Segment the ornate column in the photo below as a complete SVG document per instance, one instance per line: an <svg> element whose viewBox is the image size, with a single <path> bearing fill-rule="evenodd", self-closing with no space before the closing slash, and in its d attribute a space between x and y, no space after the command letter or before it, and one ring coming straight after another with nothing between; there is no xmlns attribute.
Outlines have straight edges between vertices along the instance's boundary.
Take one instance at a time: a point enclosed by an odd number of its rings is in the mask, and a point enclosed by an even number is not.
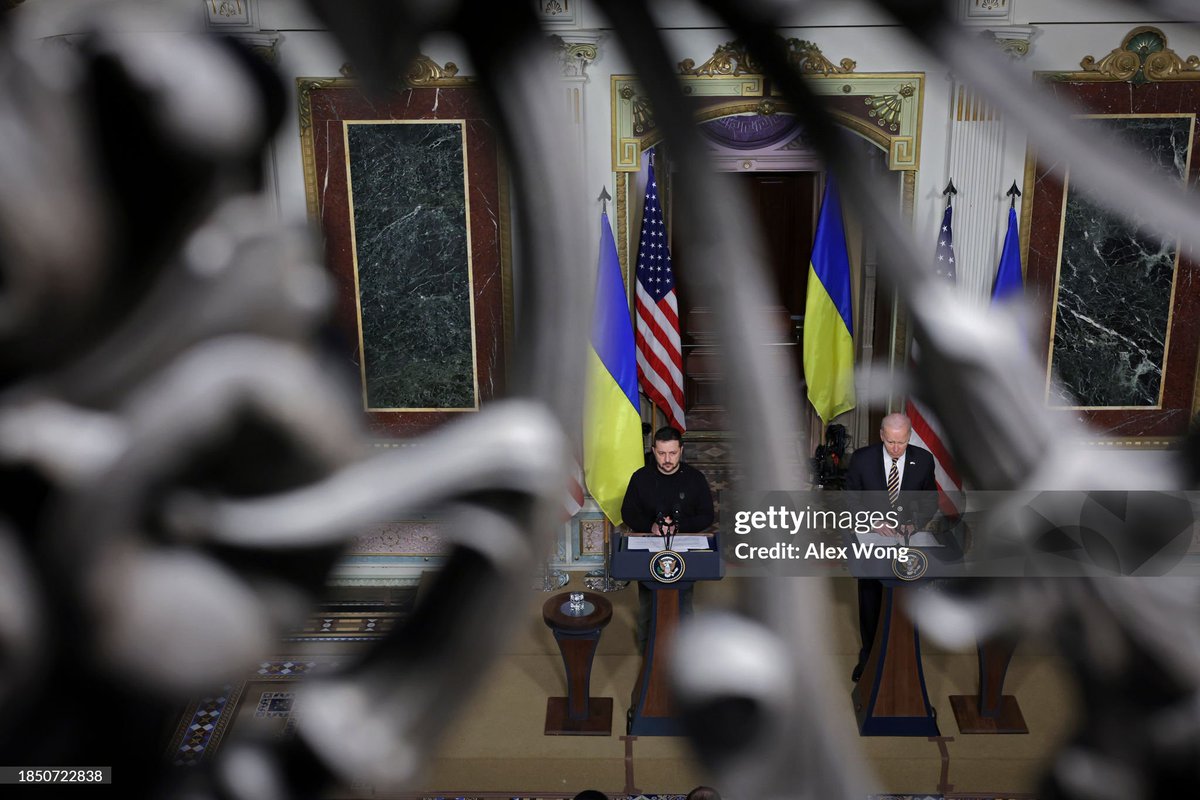
<svg viewBox="0 0 1200 800"><path fill-rule="evenodd" d="M562 74L570 136L580 163L584 163L586 155L585 87L590 80L586 70L589 65L594 62L598 54L599 32L573 31L550 37L557 46Z"/></svg>

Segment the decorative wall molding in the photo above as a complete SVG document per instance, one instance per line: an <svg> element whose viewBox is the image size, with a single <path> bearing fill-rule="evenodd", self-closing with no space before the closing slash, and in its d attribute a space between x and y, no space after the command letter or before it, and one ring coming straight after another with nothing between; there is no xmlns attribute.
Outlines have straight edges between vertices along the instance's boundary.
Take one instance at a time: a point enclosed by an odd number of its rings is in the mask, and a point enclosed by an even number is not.
<svg viewBox="0 0 1200 800"><path fill-rule="evenodd" d="M838 122L866 138L888 153L888 167L893 170L910 170L919 168L919 139L924 77L922 73L857 73L821 74L810 74L809 83L815 93L826 97ZM727 61L694 67L687 59L679 65L691 71L680 76L683 92L694 100L697 122L737 114L792 114L792 108L782 100L770 96L762 74L741 72L742 65L753 64L732 49L725 53ZM612 79L613 167L616 172L637 172L640 168L641 153L658 142L661 136L656 124L652 107L633 76L613 75ZM729 74L715 74L720 70L727 70Z"/></svg>
<svg viewBox="0 0 1200 800"><path fill-rule="evenodd" d="M258 26L258 17L257 0L202 0L205 16L205 24L208 29L216 31L237 31L255 30Z"/></svg>
<svg viewBox="0 0 1200 800"><path fill-rule="evenodd" d="M1103 80L1122 81L1138 84L1159 81L1200 79L1200 57L1191 55L1184 59L1168 46L1167 38L1161 30L1152 26L1142 26L1129 31L1119 46L1098 60L1091 55L1087 55L1079 62L1083 72L1064 74L1064 80Z"/></svg>
<svg viewBox="0 0 1200 800"><path fill-rule="evenodd" d="M459 68L453 61L440 65L428 56L419 53L412 65L400 80L403 84L411 86L448 85L462 85L466 79L458 77ZM345 62L338 71L345 79L357 79L357 72L351 63Z"/></svg>
<svg viewBox="0 0 1200 800"><path fill-rule="evenodd" d="M578 562L589 556L594 556L602 558L605 554L605 543L606 535L611 535L611 523L602 515L580 519L578 525L578 535L575 542L573 560Z"/></svg>
<svg viewBox="0 0 1200 800"><path fill-rule="evenodd" d="M537 6L537 14L543 27L550 30L578 28L581 20L580 8L582 0L539 0Z"/></svg>
<svg viewBox="0 0 1200 800"><path fill-rule="evenodd" d="M742 42L736 40L719 46L711 57L698 67L690 57L678 63L679 74L702 77L733 76L762 73L762 68L746 49ZM784 40L789 63L804 73L827 75L852 73L856 67L856 61L845 57L836 65L826 57L814 43L794 38Z"/></svg>
<svg viewBox="0 0 1200 800"><path fill-rule="evenodd" d="M984 31L983 35L989 37L1001 51L1015 58L1022 58L1029 53L1032 40L1040 31L1036 26L1022 25L1011 25L1009 26L993 26Z"/></svg>
<svg viewBox="0 0 1200 800"><path fill-rule="evenodd" d="M961 23L968 25L975 25L1013 22L1016 0L959 0L957 15Z"/></svg>
<svg viewBox="0 0 1200 800"><path fill-rule="evenodd" d="M458 66L453 62L447 62L443 65L439 65L427 56L420 54L405 75L404 80L406 84L414 86L428 85L456 77L459 71Z"/></svg>
<svg viewBox="0 0 1200 800"><path fill-rule="evenodd" d="M566 36L552 35L549 38L555 48L564 77L588 80L587 68L598 58L600 34L577 32Z"/></svg>

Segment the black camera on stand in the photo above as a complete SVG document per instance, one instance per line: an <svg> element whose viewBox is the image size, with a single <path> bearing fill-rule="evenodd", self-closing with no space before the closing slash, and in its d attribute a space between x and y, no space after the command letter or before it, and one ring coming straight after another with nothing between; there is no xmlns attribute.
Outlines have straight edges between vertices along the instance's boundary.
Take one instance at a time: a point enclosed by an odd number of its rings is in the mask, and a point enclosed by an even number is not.
<svg viewBox="0 0 1200 800"><path fill-rule="evenodd" d="M814 488L833 489L844 489L847 468L845 456L848 443L848 435L844 425L836 424L827 427L824 443L818 446L811 461Z"/></svg>

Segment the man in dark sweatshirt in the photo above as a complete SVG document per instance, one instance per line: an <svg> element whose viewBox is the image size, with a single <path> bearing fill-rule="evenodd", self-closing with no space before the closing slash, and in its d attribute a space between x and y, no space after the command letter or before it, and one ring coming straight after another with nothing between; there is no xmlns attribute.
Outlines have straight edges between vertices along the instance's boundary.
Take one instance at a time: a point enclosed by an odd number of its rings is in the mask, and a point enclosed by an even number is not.
<svg viewBox="0 0 1200 800"><path fill-rule="evenodd" d="M700 471L682 462L681 434L677 429L668 426L659 429L655 434L652 448L655 464L638 469L631 477L622 505L622 519L632 532L662 535L657 521L660 514L676 524L676 534L698 533L712 526L714 515L713 500L706 478ZM649 627L651 604L650 592L639 583L639 612L637 634L639 649L643 650ZM681 613L691 614L692 586L688 585L680 594Z"/></svg>

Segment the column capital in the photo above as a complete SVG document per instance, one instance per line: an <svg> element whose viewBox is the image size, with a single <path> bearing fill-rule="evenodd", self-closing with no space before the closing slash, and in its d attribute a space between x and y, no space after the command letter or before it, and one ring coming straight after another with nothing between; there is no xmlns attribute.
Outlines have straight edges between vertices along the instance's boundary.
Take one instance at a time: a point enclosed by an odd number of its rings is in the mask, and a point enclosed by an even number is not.
<svg viewBox="0 0 1200 800"><path fill-rule="evenodd" d="M1015 59L1022 58L1028 54L1032 41L1041 30L1035 26L1029 25L1009 25L1007 26L993 26L983 30L983 35L990 38L1000 50Z"/></svg>
<svg viewBox="0 0 1200 800"><path fill-rule="evenodd" d="M598 57L599 45L602 35L594 31L573 31L560 34L553 34L549 38L556 49L563 77L588 81L587 69Z"/></svg>

